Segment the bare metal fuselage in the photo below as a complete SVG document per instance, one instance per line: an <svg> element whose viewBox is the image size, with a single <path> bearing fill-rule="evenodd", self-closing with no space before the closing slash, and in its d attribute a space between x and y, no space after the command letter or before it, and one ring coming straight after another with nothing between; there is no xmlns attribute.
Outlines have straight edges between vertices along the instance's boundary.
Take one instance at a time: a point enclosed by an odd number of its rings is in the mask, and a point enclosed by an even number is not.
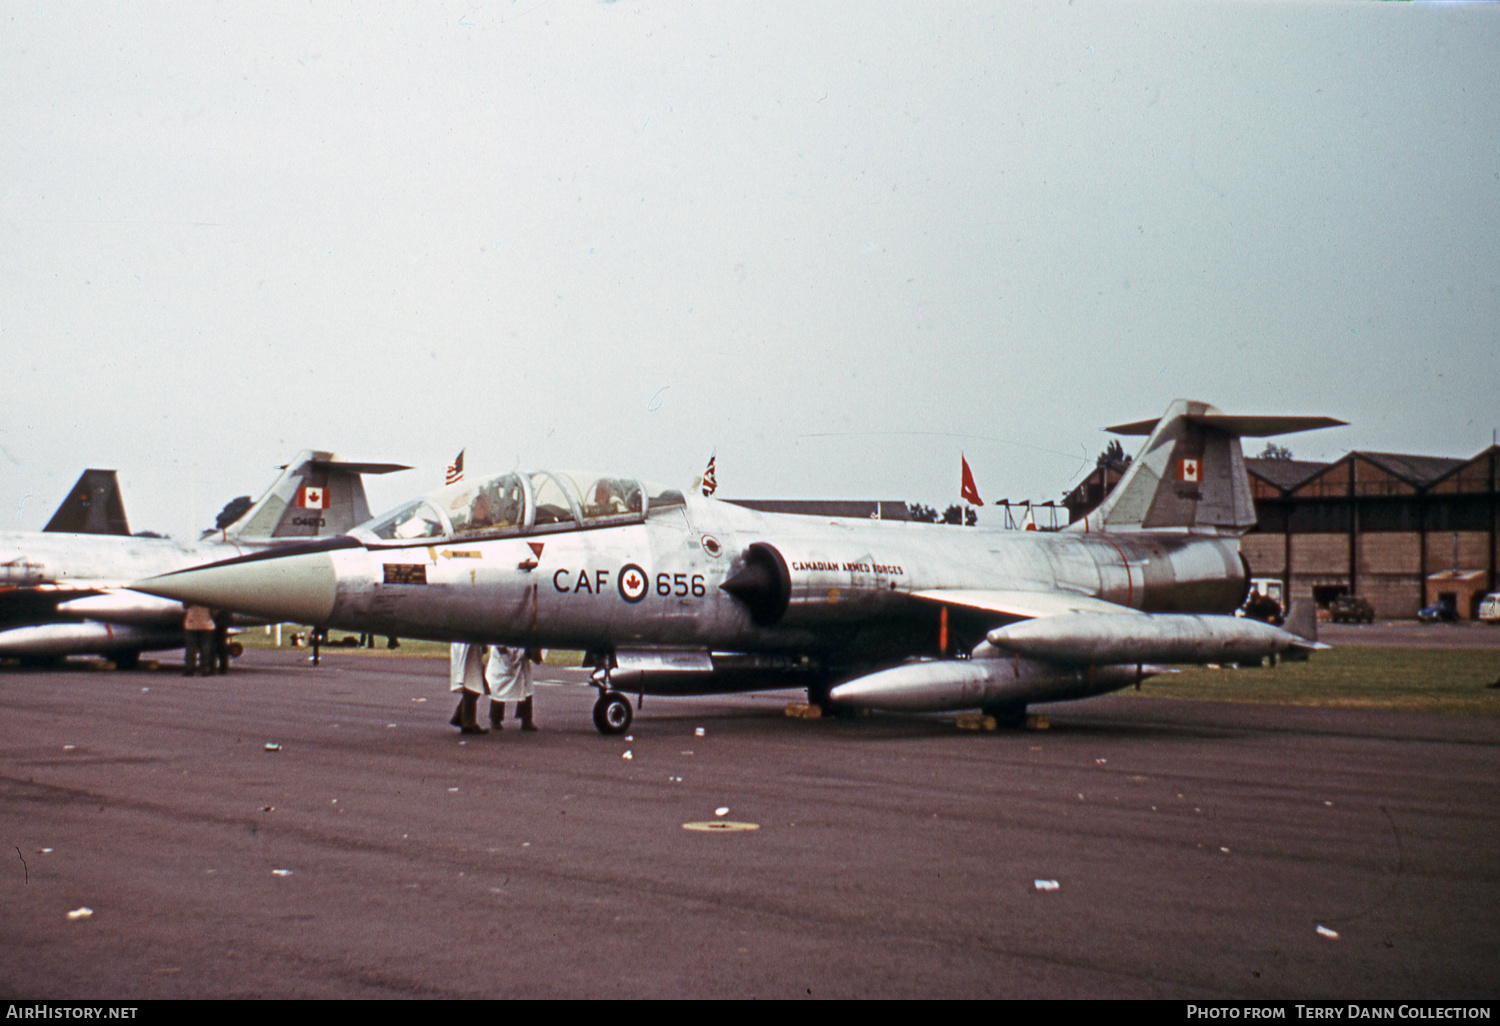
<svg viewBox="0 0 1500 1026"><path fill-rule="evenodd" d="M871 665L919 653L941 653L940 605L916 596L930 590L1065 592L1150 612L1229 612L1243 599L1246 575L1233 539L1161 535L1120 536L983 530L978 528L760 513L712 500L694 499L635 524L506 538L391 547L353 546L299 558L332 560L327 610L319 620L331 626L405 636L592 650L669 647L815 657L829 665ZM784 599L772 623L758 622L750 605L724 588L752 547L773 548L786 570ZM954 608L949 653L977 642L998 617Z"/></svg>
<svg viewBox="0 0 1500 1026"><path fill-rule="evenodd" d="M276 554L257 554L138 583L148 593L274 619L446 641L583 649L597 669L595 723L603 732L622 732L631 719L620 690L687 692L805 686L814 702L834 708L949 709L978 706L1012 719L1031 702L1083 697L1138 682L1168 662L1239 661L1318 647L1312 638L1227 615L1244 599L1249 577L1236 540L1255 520L1239 439L1336 424L1326 418L1232 417L1202 403L1178 399L1162 418L1112 429L1149 438L1104 505L1064 532L1046 533L768 513L646 485L632 478L546 470L453 484L391 511L343 537Z"/></svg>
<svg viewBox="0 0 1500 1026"><path fill-rule="evenodd" d="M168 539L132 536L5 532L0 534L0 588L28 587L46 584L84 592L93 588L122 587L145 576L165 573L187 566L231 558L249 551L251 547L216 541L187 544Z"/></svg>
<svg viewBox="0 0 1500 1026"><path fill-rule="evenodd" d="M125 589L134 579L242 555L248 547L226 542L181 543L167 539L126 536L52 533L0 533L0 657L42 658L94 653L105 654L173 648L182 646L182 604Z"/></svg>

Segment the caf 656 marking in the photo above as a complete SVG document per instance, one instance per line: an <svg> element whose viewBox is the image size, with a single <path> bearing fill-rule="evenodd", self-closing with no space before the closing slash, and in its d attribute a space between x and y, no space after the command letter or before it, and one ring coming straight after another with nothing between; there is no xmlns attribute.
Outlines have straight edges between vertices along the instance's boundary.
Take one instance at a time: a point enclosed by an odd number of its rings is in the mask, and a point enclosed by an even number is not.
<svg viewBox="0 0 1500 1026"><path fill-rule="evenodd" d="M1150 437L1106 503L1066 531L1045 533L764 513L618 476L538 471L453 485L376 518L344 536L266 558L252 556L156 577L133 586L151 594L282 620L422 638L583 649L596 667L596 723L609 732L630 727L630 705L620 691L675 694L806 686L813 701L829 705L911 710L980 709L1013 721L1033 702L1085 697L1130 685L1168 662L1230 662L1316 645L1309 637L1228 615L1246 595L1248 573L1237 540L1255 521L1239 440L1341 423L1327 418L1226 416L1204 403L1176 401L1162 418L1110 429ZM460 568L441 554L458 546L481 557Z"/></svg>

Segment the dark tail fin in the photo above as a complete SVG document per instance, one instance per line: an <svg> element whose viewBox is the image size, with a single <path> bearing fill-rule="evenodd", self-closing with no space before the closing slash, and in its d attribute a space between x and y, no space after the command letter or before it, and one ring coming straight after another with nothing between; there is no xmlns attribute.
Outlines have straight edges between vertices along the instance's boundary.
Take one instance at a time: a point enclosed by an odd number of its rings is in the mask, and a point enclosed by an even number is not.
<svg viewBox="0 0 1500 1026"><path fill-rule="evenodd" d="M1288 614L1284 622L1284 629L1308 642L1317 642L1316 604L1311 598L1300 598L1292 601Z"/></svg>
<svg viewBox="0 0 1500 1026"><path fill-rule="evenodd" d="M45 532L130 535L115 470L89 469L84 472L44 529Z"/></svg>

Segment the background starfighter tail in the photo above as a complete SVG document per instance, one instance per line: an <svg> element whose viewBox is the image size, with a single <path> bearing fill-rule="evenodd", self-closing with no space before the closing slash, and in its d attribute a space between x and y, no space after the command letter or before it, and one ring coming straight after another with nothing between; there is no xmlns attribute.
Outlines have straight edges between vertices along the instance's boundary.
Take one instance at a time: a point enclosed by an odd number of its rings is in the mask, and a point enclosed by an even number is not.
<svg viewBox="0 0 1500 1026"><path fill-rule="evenodd" d="M332 453L321 451L304 451L283 469L283 474L259 500L223 530L207 532L204 536L217 535L222 539L253 543L338 536L371 517L361 477L364 473L381 474L408 468L394 464L336 462Z"/></svg>
<svg viewBox="0 0 1500 1026"><path fill-rule="evenodd" d="M1177 399L1162 418L1111 427L1105 430L1121 435L1150 435L1145 445L1109 497L1093 512L1068 529L1091 532L1136 532L1153 530L1239 536L1255 525L1255 512L1239 438L1262 437L1344 424L1326 417L1229 417L1205 403Z"/></svg>
<svg viewBox="0 0 1500 1026"><path fill-rule="evenodd" d="M130 532L120 493L117 475L114 470L86 469L46 526L43 532L128 535Z"/></svg>

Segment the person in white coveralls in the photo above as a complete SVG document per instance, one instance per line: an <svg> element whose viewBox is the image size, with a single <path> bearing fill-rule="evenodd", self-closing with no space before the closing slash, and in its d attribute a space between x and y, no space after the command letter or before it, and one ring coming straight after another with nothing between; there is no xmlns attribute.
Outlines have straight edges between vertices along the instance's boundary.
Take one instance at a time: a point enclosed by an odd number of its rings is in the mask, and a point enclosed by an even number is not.
<svg viewBox="0 0 1500 1026"><path fill-rule="evenodd" d="M502 728L505 702L517 702L516 713L523 731L538 730L533 721L533 694L534 690L531 663L540 661L540 651L491 645L485 676L490 698L489 710L491 726L497 730Z"/></svg>
<svg viewBox="0 0 1500 1026"><path fill-rule="evenodd" d="M483 734L488 732L477 723L477 701L486 689L483 659L484 646L465 643L453 643L450 648L450 691L460 693L459 703L450 721L453 726L459 727L463 734Z"/></svg>

